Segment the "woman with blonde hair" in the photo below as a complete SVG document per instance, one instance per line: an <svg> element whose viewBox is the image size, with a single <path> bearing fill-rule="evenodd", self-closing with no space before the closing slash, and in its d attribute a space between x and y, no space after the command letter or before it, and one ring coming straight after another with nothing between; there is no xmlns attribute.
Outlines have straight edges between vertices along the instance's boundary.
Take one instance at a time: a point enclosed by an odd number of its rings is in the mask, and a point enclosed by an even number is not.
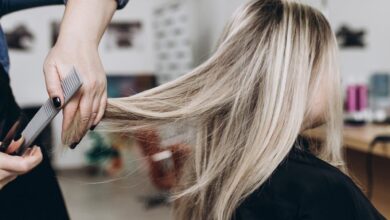
<svg viewBox="0 0 390 220"><path fill-rule="evenodd" d="M166 124L185 123L191 124L194 132L193 140L188 140L192 147L192 152L182 172L175 196L175 220L204 220L251 219L274 220L302 219L329 220L384 219L370 203L347 175L341 151L342 104L340 94L340 77L336 63L337 47L335 37L327 20L320 12L308 6L291 1L273 0L252 1L240 8L226 28L217 49L211 58L191 72L176 80L148 91L129 97L109 100L105 116L106 124L110 131L128 132L140 128L155 127ZM301 136L304 131L320 125L326 127L327 132L325 142L318 146L308 144ZM76 128L64 138L71 143L78 132Z"/></svg>

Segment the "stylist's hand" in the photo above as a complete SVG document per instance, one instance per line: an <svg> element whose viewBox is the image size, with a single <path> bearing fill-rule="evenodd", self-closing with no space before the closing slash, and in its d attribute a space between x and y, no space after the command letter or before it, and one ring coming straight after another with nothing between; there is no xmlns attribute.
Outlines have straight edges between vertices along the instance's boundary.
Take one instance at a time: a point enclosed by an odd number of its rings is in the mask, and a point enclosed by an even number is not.
<svg viewBox="0 0 390 220"><path fill-rule="evenodd" d="M98 52L98 46L105 30L111 20L117 6L116 0L68 0L62 22L58 39L56 44L47 57L44 66L47 90L54 103L59 107L64 104L64 100L62 90L60 84L60 80L66 76L74 65L77 70L83 79L83 86L76 96L65 106L64 111L62 138L63 143L75 148L87 131L97 125L103 116L106 105L106 82L105 73Z"/></svg>
<svg viewBox="0 0 390 220"><path fill-rule="evenodd" d="M29 149L21 156L13 156L6 154L0 152L0 190L9 183L16 179L20 175L22 175L30 171L38 165L42 160L42 153L40 147L34 147ZM12 153L16 151L21 145L24 140L21 139L17 141L10 144L8 152L6 153Z"/></svg>
<svg viewBox="0 0 390 220"><path fill-rule="evenodd" d="M85 44L79 44L75 41L67 43L59 41L50 52L46 59L44 66L44 71L47 89L49 95L52 99L55 106L61 108L64 102L63 92L61 86L61 80L65 78L74 65L83 80L83 85L79 91L64 108L63 113L62 138L63 142L74 149L89 129L93 129L99 122L102 118L105 110L107 97L106 86L106 77L96 46Z"/></svg>

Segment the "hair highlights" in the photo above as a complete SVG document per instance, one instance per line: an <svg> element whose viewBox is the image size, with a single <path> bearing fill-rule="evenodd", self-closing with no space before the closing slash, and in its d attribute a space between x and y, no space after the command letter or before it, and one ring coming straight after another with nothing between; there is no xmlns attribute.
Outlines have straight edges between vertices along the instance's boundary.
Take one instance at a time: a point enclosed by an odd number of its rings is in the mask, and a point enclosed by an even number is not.
<svg viewBox="0 0 390 220"><path fill-rule="evenodd" d="M151 90L129 97L109 100L105 118L109 130L127 131L146 126L157 126L169 123L190 122L195 130L192 152L185 169L176 195L175 210L176 219L197 220L201 219L220 220L230 219L242 200L264 183L288 154L298 136L307 125L311 124L312 107L316 104L317 95L325 90L324 102L325 122L328 129L326 143L316 151L318 156L332 164L343 166L341 154L341 106L339 74L335 64L336 42L332 31L325 17L315 9L295 2L276 0L257 0L246 4L236 12L234 18L225 29L218 48L209 60L181 78Z"/></svg>

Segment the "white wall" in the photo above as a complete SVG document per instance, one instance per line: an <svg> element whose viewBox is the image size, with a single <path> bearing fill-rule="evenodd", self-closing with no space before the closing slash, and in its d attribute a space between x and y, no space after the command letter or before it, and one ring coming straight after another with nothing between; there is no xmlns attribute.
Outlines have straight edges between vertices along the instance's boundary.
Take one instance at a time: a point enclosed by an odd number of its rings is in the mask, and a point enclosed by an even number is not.
<svg viewBox="0 0 390 220"><path fill-rule="evenodd" d="M364 50L354 49L343 49L340 53L340 63L342 73L345 79L358 78L359 81L368 79L369 75L377 71L385 71L390 72L390 1L386 0L328 0L328 10L326 11L329 17L331 24L335 30L343 24L348 24L355 28L364 28L368 30L368 34L366 40L368 44ZM199 4L196 13L199 23L198 45L196 54L199 62L210 54L218 39L225 24L238 6L249 0L198 0ZM321 9L321 0L300 0Z"/></svg>
<svg viewBox="0 0 390 220"><path fill-rule="evenodd" d="M352 49L341 50L341 70L345 78L359 78L358 80L367 79L369 75L377 71L385 71L390 72L390 1L386 0L341 0L330 0L330 9L329 7L331 21L334 28L338 28L340 25L345 23L355 28L364 28L368 30L368 34L366 39L368 44L366 49L362 50Z"/></svg>
<svg viewBox="0 0 390 220"><path fill-rule="evenodd" d="M108 73L121 74L154 73L155 69L154 38L153 40L154 32L152 22L153 22L152 13L154 4L156 4L156 0L131 0L128 6L116 13L112 21L140 21L144 25L142 37L144 38L142 41L142 47L140 50L136 50L114 54L106 53L101 53L101 57L105 68Z"/></svg>
<svg viewBox="0 0 390 220"><path fill-rule="evenodd" d="M195 1L194 6L194 11L193 11L195 19L194 46L195 63L199 64L207 59L214 50L217 42L222 32L225 25L232 16L233 12L242 4L249 0L192 0Z"/></svg>

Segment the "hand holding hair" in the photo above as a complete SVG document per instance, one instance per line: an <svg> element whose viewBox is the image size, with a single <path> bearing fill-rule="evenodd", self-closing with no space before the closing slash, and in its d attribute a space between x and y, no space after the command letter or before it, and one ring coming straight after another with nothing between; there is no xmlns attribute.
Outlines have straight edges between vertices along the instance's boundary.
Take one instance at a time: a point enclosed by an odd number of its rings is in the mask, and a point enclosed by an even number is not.
<svg viewBox="0 0 390 220"><path fill-rule="evenodd" d="M65 144L75 148L89 129L93 129L99 122L103 116L106 105L107 96L106 91L106 81L105 72L98 53L98 46L102 36L117 7L116 1L110 0L86 0L82 1L74 0L68 0L64 17L61 25L59 37L55 45L47 56L44 66L44 71L47 91L55 106L59 108L64 107L63 112L62 139ZM80 90L66 106L63 106L64 102L63 92L60 83L66 76L73 66L77 69L84 82ZM71 136L67 136L67 130L77 125L77 132L71 132Z"/></svg>

